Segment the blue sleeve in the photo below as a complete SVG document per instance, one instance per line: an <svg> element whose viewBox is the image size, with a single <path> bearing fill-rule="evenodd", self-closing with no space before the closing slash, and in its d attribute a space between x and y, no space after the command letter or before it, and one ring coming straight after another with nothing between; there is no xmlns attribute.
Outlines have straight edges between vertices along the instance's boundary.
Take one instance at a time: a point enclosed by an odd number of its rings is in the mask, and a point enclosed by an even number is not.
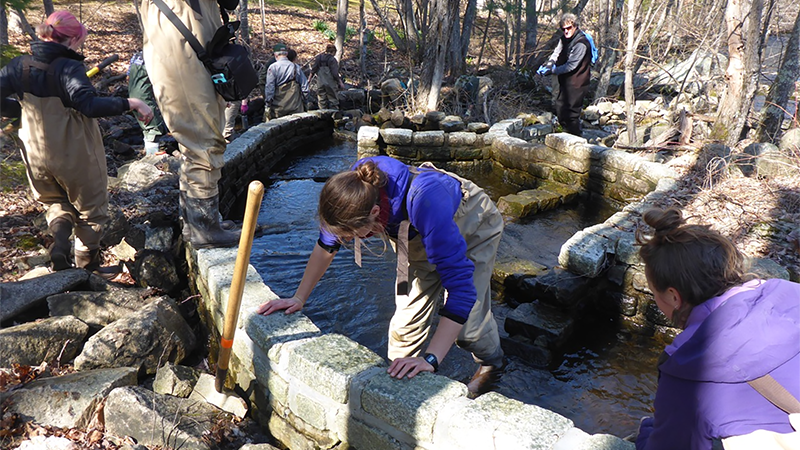
<svg viewBox="0 0 800 450"><path fill-rule="evenodd" d="M453 198L460 190L452 189L440 179L429 179L424 183L420 182L423 178L440 176L451 178L446 175L436 173L429 175L419 175L409 191L409 219L420 234L429 262L435 266L444 287L447 291L447 300L440 314L462 324L466 321L477 298L477 293L473 282L474 264L466 257L467 246L454 220L454 215L461 198Z"/></svg>
<svg viewBox="0 0 800 450"><path fill-rule="evenodd" d="M341 248L341 244L336 236L328 231L324 228L320 226L320 233L318 241L318 245L330 253L336 252Z"/></svg>

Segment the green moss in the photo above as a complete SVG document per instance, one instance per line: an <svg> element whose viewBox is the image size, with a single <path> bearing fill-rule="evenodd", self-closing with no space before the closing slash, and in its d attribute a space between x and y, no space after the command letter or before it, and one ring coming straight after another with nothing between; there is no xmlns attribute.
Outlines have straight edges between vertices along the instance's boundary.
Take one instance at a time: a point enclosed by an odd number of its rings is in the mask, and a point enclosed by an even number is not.
<svg viewBox="0 0 800 450"><path fill-rule="evenodd" d="M25 164L21 161L15 161L11 162L7 161L3 161L0 165L0 192L8 192L14 189L14 188L27 182Z"/></svg>
<svg viewBox="0 0 800 450"><path fill-rule="evenodd" d="M39 239L32 235L22 235L17 238L17 248L24 250L31 250L36 249L40 247L41 243Z"/></svg>

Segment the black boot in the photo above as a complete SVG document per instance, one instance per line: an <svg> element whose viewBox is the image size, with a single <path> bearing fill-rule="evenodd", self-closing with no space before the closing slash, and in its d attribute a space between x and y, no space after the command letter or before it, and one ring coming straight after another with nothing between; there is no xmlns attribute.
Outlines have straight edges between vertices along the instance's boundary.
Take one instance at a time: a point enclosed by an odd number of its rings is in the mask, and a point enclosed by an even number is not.
<svg viewBox="0 0 800 450"><path fill-rule="evenodd" d="M228 231L223 228L219 211L219 196L203 199L192 198L187 195L184 199L185 208L183 212L184 226L184 237L188 234L189 240L195 248L228 247L238 245L240 231ZM188 227L188 233L185 232Z"/></svg>
<svg viewBox="0 0 800 450"><path fill-rule="evenodd" d="M119 266L111 266L101 267L100 248L86 252L77 250L75 252L75 259L76 267L85 269L107 280L113 279L120 271Z"/></svg>
<svg viewBox="0 0 800 450"><path fill-rule="evenodd" d="M191 232L190 227L185 226L186 208L186 201L187 195L185 191L181 190L179 198L179 219L182 229L183 242L191 242ZM241 228L234 221L228 220L223 220L221 214L217 213L220 221L220 226L223 230L230 231L236 231L241 232Z"/></svg>
<svg viewBox="0 0 800 450"><path fill-rule="evenodd" d="M52 270L57 271L64 270L72 267L70 259L70 253L71 247L70 238L73 228L73 224L71 220L65 217L58 217L49 224L48 231L54 237L54 242L49 249Z"/></svg>

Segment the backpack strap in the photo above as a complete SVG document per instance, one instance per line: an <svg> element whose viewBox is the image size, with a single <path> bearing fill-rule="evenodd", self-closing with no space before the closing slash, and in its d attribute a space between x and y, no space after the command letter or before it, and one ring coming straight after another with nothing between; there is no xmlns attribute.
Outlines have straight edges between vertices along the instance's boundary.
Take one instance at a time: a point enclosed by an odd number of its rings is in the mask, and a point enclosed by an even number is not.
<svg viewBox="0 0 800 450"><path fill-rule="evenodd" d="M416 167L409 167L410 176L403 197L401 205L402 211L407 218L401 221L399 225L397 240L397 258L396 281L396 291L397 295L407 295L409 291L408 273L409 269L408 258L408 252L409 236L411 225L407 207L408 194L413 181L420 172Z"/></svg>
<svg viewBox="0 0 800 450"><path fill-rule="evenodd" d="M796 398L769 374L762 376L747 383L773 404L782 410L790 414L800 413L800 401Z"/></svg>
<svg viewBox="0 0 800 450"><path fill-rule="evenodd" d="M46 73L46 81L48 85L49 94L58 95L59 89L57 70L66 58L56 58L50 64L35 60L29 55L24 55L21 62L22 66L22 92L17 92L18 96L22 98L25 92L31 92L30 85L30 68L34 67Z"/></svg>
<svg viewBox="0 0 800 450"><path fill-rule="evenodd" d="M174 25L187 41L203 63L207 65L210 62L206 51L197 39L188 29L169 7L161 0L152 0L153 2L165 16Z"/></svg>

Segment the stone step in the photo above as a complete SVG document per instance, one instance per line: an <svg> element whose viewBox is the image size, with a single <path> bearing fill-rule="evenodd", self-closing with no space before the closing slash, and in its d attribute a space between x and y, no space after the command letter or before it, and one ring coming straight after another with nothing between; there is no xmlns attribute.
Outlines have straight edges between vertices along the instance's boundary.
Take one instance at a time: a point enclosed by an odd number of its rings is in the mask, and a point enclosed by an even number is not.
<svg viewBox="0 0 800 450"><path fill-rule="evenodd" d="M500 197L497 204L500 211L505 217L516 218L522 218L559 207L559 206L570 203L576 199L580 192L579 187L547 181L542 183L535 189L521 191L516 194L512 194Z"/></svg>

